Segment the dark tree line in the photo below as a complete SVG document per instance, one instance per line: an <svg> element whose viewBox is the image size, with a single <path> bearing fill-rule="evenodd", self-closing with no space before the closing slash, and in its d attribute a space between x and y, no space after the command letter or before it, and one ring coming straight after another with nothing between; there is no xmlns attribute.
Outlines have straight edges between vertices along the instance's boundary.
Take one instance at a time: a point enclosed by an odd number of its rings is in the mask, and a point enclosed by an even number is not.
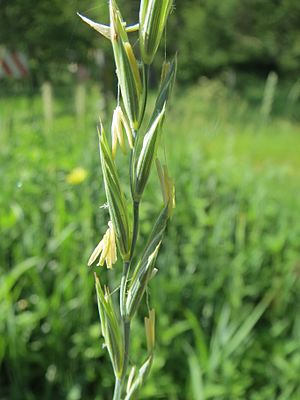
<svg viewBox="0 0 300 400"><path fill-rule="evenodd" d="M225 69L245 70L259 74L264 73L272 69L287 77L296 75L300 67L300 0L177 0L168 28L169 32L169 52L179 51L179 80L186 82L196 81L202 74L213 75ZM0 0L0 44L12 48L23 49L30 57L31 68L37 81L47 78L61 79L66 65L73 62L94 66L93 49L104 48L109 63L111 59L111 50L109 44L81 22L75 12L80 11L91 18L107 22L107 0L25 0ZM137 20L139 0L119 0L129 22Z"/></svg>
<svg viewBox="0 0 300 400"><path fill-rule="evenodd" d="M295 0L186 0L182 2L177 0L177 10L176 14L177 24L176 32L177 44L180 52L181 68L181 78L188 81L195 79L199 76L199 70L210 75L226 68L250 71L259 74L267 72L272 69L283 75L298 74L300 66L300 2Z"/></svg>

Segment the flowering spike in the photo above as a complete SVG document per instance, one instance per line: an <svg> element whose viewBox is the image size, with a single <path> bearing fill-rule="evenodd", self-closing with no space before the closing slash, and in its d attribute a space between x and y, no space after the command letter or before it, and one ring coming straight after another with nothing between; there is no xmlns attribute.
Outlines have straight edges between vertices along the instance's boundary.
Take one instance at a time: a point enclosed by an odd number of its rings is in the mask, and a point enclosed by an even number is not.
<svg viewBox="0 0 300 400"><path fill-rule="evenodd" d="M114 292L119 292L119 304L113 300L109 287L102 287L96 276L96 290L102 335L114 369L115 383L114 399L129 400L138 397L138 392L150 372L154 356L155 336L155 312L149 309L149 317L145 317L145 325L148 353L146 358L137 369L133 368L128 377L131 322L138 309L151 280L157 273L155 266L158 253L174 203L174 186L166 168L157 163L164 201L164 205L155 222L147 241L142 248L137 244L139 240L140 204L155 159L164 120L166 108L176 74L176 56L172 62L163 64L161 79L153 111L147 124L143 123L148 107L149 71L163 34L173 1L174 0L140 0L139 24L127 26L117 5L118 0L108 0L110 25L99 24L79 14L82 20L110 41L112 45L119 90L118 104L114 111L111 126L111 147L101 123L98 129L100 158L106 198L106 202L110 217L107 230L91 255L88 264L106 265L110 269L117 260L117 248L123 260L123 270L120 284ZM127 148L126 140L131 148L129 162L128 193L131 189L131 199L132 213L128 212L127 204L118 173L118 164L115 160L119 145L124 154ZM135 49L129 41L128 33L139 30L141 62L136 61ZM122 178L126 177L127 173L122 173ZM125 381L128 376L127 386Z"/></svg>
<svg viewBox="0 0 300 400"><path fill-rule="evenodd" d="M95 273L95 282L97 298L98 307L101 325L101 330L113 365L114 371L117 377L119 377L122 375L124 352L124 345L119 323L114 307L109 290L106 286L104 289L104 292L101 286L100 281Z"/></svg>
<svg viewBox="0 0 300 400"><path fill-rule="evenodd" d="M161 244L161 240L150 254L147 251L136 268L133 275L132 282L128 292L127 302L126 304L128 316L131 318L133 317L139 305L144 294L151 277L153 269L154 269L157 256Z"/></svg>
<svg viewBox="0 0 300 400"><path fill-rule="evenodd" d="M142 148L137 161L136 170L134 171L135 175L133 179L133 193L135 201L139 201L141 197L149 177L150 172L153 161L156 156L158 141L161 128L165 113L165 104L160 113L156 117L150 127L143 140Z"/></svg>
<svg viewBox="0 0 300 400"><path fill-rule="evenodd" d="M153 60L161 40L162 35L165 28L166 22L170 12L173 0L141 0L140 10L139 17L140 27L139 32L141 53L144 64L151 64Z"/></svg>
<svg viewBox="0 0 300 400"><path fill-rule="evenodd" d="M131 237L130 239L129 224L129 218L124 195L121 189L120 182L110 148L107 142L106 135L101 123L99 134L100 153L101 165L104 179L104 183L110 217L114 227L119 250L124 261L129 260Z"/></svg>
<svg viewBox="0 0 300 400"><path fill-rule="evenodd" d="M137 61L134 55L131 44L129 42L127 34L121 14L116 4L115 0L110 0L109 6L110 12L111 41L112 43L119 84L125 109L130 121L131 126L134 130L138 129L141 111L142 93L142 86L140 74Z"/></svg>

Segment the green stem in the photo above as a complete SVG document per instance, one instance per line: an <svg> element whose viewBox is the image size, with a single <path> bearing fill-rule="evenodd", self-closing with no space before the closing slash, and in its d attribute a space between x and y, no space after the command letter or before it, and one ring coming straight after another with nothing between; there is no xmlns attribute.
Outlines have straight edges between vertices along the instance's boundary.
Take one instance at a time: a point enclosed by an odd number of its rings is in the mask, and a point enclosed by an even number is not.
<svg viewBox="0 0 300 400"><path fill-rule="evenodd" d="M124 359L123 363L122 382L125 379L129 361L129 357L130 337L130 321L128 320L124 320L123 323L124 343Z"/></svg>
<svg viewBox="0 0 300 400"><path fill-rule="evenodd" d="M129 261L124 262L123 267L123 271L121 280L120 291L120 311L123 321L125 321L127 317L126 312L126 290L128 278L129 274L130 266L134 252L135 247L138 234L139 222L139 202L133 202L133 229L132 240L131 244L130 257Z"/></svg>
<svg viewBox="0 0 300 400"><path fill-rule="evenodd" d="M129 272L130 266L130 262L126 261L123 265L123 271L121 280L120 293L120 309L122 328L123 332L124 348L124 358L123 362L122 375L120 379L116 378L115 386L115 390L113 400L121 400L122 389L124 385L129 359L130 330L130 322L127 317L126 312L126 290Z"/></svg>
<svg viewBox="0 0 300 400"><path fill-rule="evenodd" d="M122 391L125 383L127 370L129 361L129 357L130 335L130 321L124 319L122 320L124 335L124 354L123 369L121 378L116 377L115 380L115 386L114 391L113 400L121 400L122 396Z"/></svg>
<svg viewBox="0 0 300 400"><path fill-rule="evenodd" d="M116 383L115 392L119 393L119 397L114 398L114 400L119 400L121 395L125 380L129 361L130 332L130 320L128 320L126 313L126 290L129 272L130 266L130 261L124 262L123 267L123 271L121 280L120 295L120 311L122 320L121 320L123 332L124 348L124 358L123 362L122 375L120 380L116 379Z"/></svg>
<svg viewBox="0 0 300 400"><path fill-rule="evenodd" d="M133 230L131 247L130 256L130 261L131 263L134 252L136 244L138 234L139 226L139 204L141 204L137 201L134 201L133 204Z"/></svg>
<svg viewBox="0 0 300 400"><path fill-rule="evenodd" d="M129 272L130 262L128 261L123 263L123 271L121 280L120 291L120 311L122 319L124 319L126 316L126 286L128 278Z"/></svg>
<svg viewBox="0 0 300 400"><path fill-rule="evenodd" d="M121 381L120 379L116 377L115 382L115 386L114 391L113 400L121 400L121 394L122 386Z"/></svg>
<svg viewBox="0 0 300 400"><path fill-rule="evenodd" d="M139 122L139 127L142 123L144 118L147 102L148 94L149 81L150 71L150 65L145 65L144 63L143 68L143 83L144 87L143 100L141 112Z"/></svg>
<svg viewBox="0 0 300 400"><path fill-rule="evenodd" d="M134 216L132 241L131 245L130 260L123 263L123 271L121 280L120 295L120 310L122 321L123 334L124 342L124 357L121 380L118 384L120 388L117 385L117 379L116 382L116 386L115 390L120 392L119 397L121 394L122 390L126 376L129 360L130 334L130 321L127 316L126 309L126 290L130 267L130 265L134 251L138 234L139 218L139 202L133 202L133 212ZM117 396L115 400L119 399Z"/></svg>
<svg viewBox="0 0 300 400"><path fill-rule="evenodd" d="M132 149L130 155L130 165L129 170L130 184L131 194L132 200L134 197L134 186L133 188L134 180L134 149Z"/></svg>
<svg viewBox="0 0 300 400"><path fill-rule="evenodd" d="M129 173L130 177L130 181L131 193L133 201L133 227L132 238L130 254L130 263L131 263L135 248L137 238L138 234L139 224L139 207L140 201L135 200L134 197L134 190L133 186L134 174L134 148L131 152L130 157L130 169Z"/></svg>

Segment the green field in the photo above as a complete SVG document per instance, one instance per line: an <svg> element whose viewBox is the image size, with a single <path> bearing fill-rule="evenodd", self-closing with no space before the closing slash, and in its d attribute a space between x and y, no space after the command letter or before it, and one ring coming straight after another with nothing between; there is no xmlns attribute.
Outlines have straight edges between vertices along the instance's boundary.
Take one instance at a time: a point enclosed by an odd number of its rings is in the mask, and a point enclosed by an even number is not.
<svg viewBox="0 0 300 400"><path fill-rule="evenodd" d="M295 400L300 399L300 281L300 124L296 116L278 105L287 103L283 95L268 116L262 114L260 105L237 93L233 93L219 82L206 80L191 88L177 89L167 118L160 157L167 162L176 184L176 206L158 262L159 272L148 297L157 314L157 352L152 374L142 393L142 399ZM101 400L110 398L113 383L110 364L100 336L92 274L86 265L89 254L105 230L107 211L101 207L104 197L98 154L96 125L100 111L106 124L111 112L97 88L88 86L86 113L79 118L74 115L74 88L59 89L55 98L53 123L45 122L40 94L0 97L0 233L0 400L67 399ZM141 235L146 235L150 227L146 221L154 218L152 204L158 204L161 198L154 173L142 207ZM140 359L143 336L142 313L134 328L139 332L132 343L133 354ZM112 284L121 273L118 263L108 278ZM87 175L76 176L76 168L83 168Z"/></svg>

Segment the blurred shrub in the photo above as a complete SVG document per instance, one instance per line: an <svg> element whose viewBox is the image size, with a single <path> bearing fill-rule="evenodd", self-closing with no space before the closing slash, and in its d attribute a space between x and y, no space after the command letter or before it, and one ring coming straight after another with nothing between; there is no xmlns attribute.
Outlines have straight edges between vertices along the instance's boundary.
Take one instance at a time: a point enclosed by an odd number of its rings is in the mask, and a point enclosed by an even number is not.
<svg viewBox="0 0 300 400"><path fill-rule="evenodd" d="M180 54L179 79L186 82L197 79L204 73L210 75L227 68L232 68L236 70L246 70L254 72L258 75L265 74L274 69L279 71L286 76L292 73L296 76L296 72L299 68L299 24L300 9L298 0L291 0L286 2L255 0L240 1L236 0L227 0L223 2L216 0L188 0L176 3L176 12L174 16L173 27L176 39L173 44Z"/></svg>

